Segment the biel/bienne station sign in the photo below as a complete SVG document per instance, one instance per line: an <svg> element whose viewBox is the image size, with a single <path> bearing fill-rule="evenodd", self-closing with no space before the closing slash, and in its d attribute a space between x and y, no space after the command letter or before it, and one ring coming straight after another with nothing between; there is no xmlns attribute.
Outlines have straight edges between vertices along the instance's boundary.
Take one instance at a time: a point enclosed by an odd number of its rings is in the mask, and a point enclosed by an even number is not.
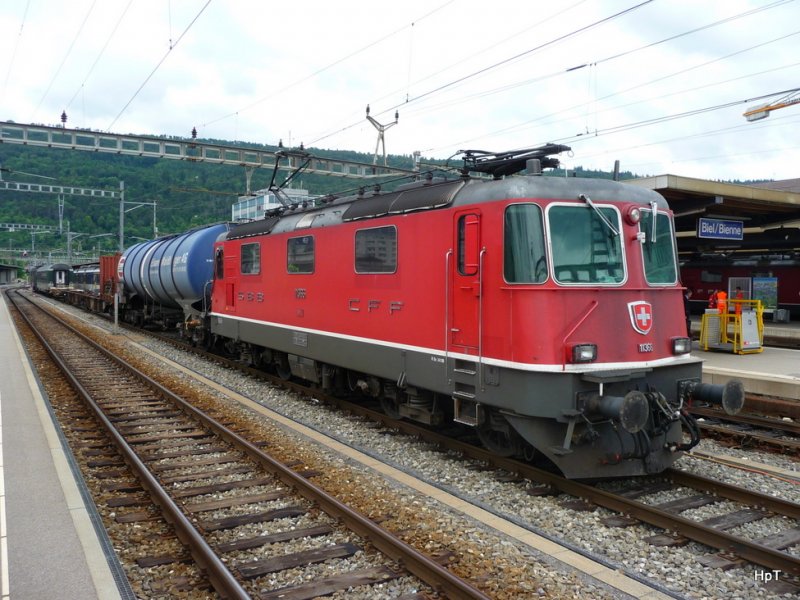
<svg viewBox="0 0 800 600"><path fill-rule="evenodd" d="M697 224L697 232L698 238L704 238L734 240L743 240L743 222L705 218L699 218Z"/></svg>

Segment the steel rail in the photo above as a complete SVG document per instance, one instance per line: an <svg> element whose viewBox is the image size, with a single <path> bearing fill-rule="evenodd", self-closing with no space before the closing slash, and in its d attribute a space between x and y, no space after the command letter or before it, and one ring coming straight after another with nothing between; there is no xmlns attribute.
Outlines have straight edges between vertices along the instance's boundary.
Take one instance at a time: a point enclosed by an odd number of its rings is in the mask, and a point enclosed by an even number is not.
<svg viewBox="0 0 800 600"><path fill-rule="evenodd" d="M516 460L497 456L484 449L444 436L408 422L396 421L371 409L313 392L314 397L325 402L336 404L355 414L381 422L386 426L423 439L443 445L464 455L548 486L561 492L584 499L599 506L624 514L630 515L643 522L670 531L724 552L735 554L743 559L758 565L796 576L800 575L800 558L735 536L691 520L600 489L596 487L560 476ZM782 514L798 515L800 506L765 495L708 480L718 485L715 491L720 497L730 493L730 499L766 507ZM689 477L674 469L666 472L676 483L683 482L690 486Z"/></svg>
<svg viewBox="0 0 800 600"><path fill-rule="evenodd" d="M677 469L672 468L665 471L666 476L670 478L674 483L713 494L736 502L754 504L774 513L800 520L800 504L764 494L747 490L709 478Z"/></svg>
<svg viewBox="0 0 800 600"><path fill-rule="evenodd" d="M177 505L166 493L163 488L106 416L60 355L45 338L38 328L20 307L16 300L7 295L19 312L23 319L69 382L74 390L90 408L102 425L126 463L162 510L166 519L172 524L178 537L187 548L200 566L205 569L214 588L221 596L231 599L246 600L252 598L234 577L225 564L202 537ZM65 323L63 324L97 349L103 349ZM31 305L45 314L49 314L32 302L26 298ZM24 298L18 291L15 295ZM48 315L60 322L55 316Z"/></svg>
<svg viewBox="0 0 800 600"><path fill-rule="evenodd" d="M694 415L714 419L731 423L750 425L768 429L778 430L797 435L800 435L800 424L793 421L784 421L773 418L739 413L735 415L728 415L722 411L713 409L697 407L692 407L688 410Z"/></svg>
<svg viewBox="0 0 800 600"><path fill-rule="evenodd" d="M401 563L404 568L437 590L453 598L481 600L490 600L487 596L430 558L329 494L309 480L265 453L259 448L198 409L128 363L69 325L59 320L66 327L103 354L129 371L166 398L175 403L183 410L196 418L216 434L237 446L295 491L316 504L326 513L339 519L351 530L368 540L385 555Z"/></svg>
<svg viewBox="0 0 800 600"><path fill-rule="evenodd" d="M774 451L780 451L785 453L792 452L797 453L800 448L800 441L779 439L764 433L742 431L722 426L705 423L698 423L698 426L704 431L728 438L738 438L743 442L751 441L751 446L759 446Z"/></svg>

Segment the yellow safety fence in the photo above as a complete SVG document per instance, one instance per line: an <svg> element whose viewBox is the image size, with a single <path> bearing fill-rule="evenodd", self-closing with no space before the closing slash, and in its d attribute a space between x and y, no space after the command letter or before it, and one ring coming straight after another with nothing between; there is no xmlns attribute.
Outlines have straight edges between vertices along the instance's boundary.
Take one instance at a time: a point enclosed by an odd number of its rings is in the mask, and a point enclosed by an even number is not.
<svg viewBox="0 0 800 600"><path fill-rule="evenodd" d="M723 313L715 309L709 309L701 318L700 345L703 350L724 350L739 354L759 353L763 351L763 306L761 300L728 299Z"/></svg>

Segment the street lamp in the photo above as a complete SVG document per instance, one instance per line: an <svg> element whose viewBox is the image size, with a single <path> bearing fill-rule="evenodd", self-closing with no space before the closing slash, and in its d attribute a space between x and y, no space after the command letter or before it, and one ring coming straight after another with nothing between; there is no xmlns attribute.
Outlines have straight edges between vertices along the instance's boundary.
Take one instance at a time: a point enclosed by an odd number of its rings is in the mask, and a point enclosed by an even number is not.
<svg viewBox="0 0 800 600"><path fill-rule="evenodd" d="M118 234L112 233L104 233L100 234L90 235L88 239L91 239L107 237L114 237ZM98 255L98 247L99 246L95 245L94 250L95 255Z"/></svg>
<svg viewBox="0 0 800 600"><path fill-rule="evenodd" d="M72 258L72 243L73 239L86 234L80 233L70 232L68 229L67 234L67 262L71 264Z"/></svg>

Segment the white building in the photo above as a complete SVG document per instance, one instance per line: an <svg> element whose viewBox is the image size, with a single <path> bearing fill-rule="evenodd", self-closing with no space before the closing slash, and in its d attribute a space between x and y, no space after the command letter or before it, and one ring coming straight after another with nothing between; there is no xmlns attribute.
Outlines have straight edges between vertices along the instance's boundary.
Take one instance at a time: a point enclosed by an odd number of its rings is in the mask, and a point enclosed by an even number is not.
<svg viewBox="0 0 800 600"><path fill-rule="evenodd" d="M265 211L283 206L274 193L266 189L255 191L252 195L246 196L240 196L239 200L232 207L232 220L236 222L263 219ZM312 202L318 197L309 195L308 190L286 188L281 193L292 203Z"/></svg>

